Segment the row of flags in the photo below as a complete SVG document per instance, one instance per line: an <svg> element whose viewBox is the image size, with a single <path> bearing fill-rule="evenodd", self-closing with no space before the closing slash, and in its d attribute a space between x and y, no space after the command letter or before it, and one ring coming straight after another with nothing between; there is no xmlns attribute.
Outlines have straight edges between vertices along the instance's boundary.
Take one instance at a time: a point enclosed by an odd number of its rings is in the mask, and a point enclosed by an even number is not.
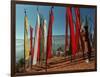
<svg viewBox="0 0 100 77"><path fill-rule="evenodd" d="M30 48L29 50L28 43L28 18L26 14L26 10L25 12L24 25L24 54L25 52L24 57L26 58L24 58L26 62L28 60L30 56L29 53L31 54L31 65L35 65L39 62L43 61L44 58L46 62L45 62L47 66L48 60L49 59L52 57L52 28L54 21L53 7L51 7L49 14L49 18L48 31L46 27L47 26L46 19L44 19L43 15L40 13L38 9L37 10L37 19L35 28L35 32L34 29L33 29L31 25L30 28ZM69 25L70 33L70 45L71 51L69 51L73 53L72 54L75 58L76 53L78 50L79 45L79 41L80 39L81 43L82 44L83 42L82 37L80 33L81 26L80 19L80 13L79 8L75 7L74 9L76 20L75 25L73 22L73 18L72 9L71 7L67 7L66 10L66 26L65 41L65 54L69 53L67 51L69 47L68 46L68 27ZM33 30L35 33L35 34L34 37L35 37L33 40ZM85 45L80 45L82 46L83 52L84 50L84 46Z"/></svg>
<svg viewBox="0 0 100 77"><path fill-rule="evenodd" d="M69 24L70 32L70 41L71 45L70 45L73 57L74 55L75 57L76 52L78 48L79 41L80 29L80 19L79 8L75 7L74 9L76 18L75 28L74 25L73 21L72 8L71 7L67 7L66 10L66 31L65 44L65 53L68 49L68 26ZM76 32L75 30L76 28ZM67 53L66 52L66 54L67 54Z"/></svg>
<svg viewBox="0 0 100 77"><path fill-rule="evenodd" d="M53 12L53 6L50 11L49 17L49 21L48 32L47 31L47 27L46 29L47 23L45 18L44 20L44 18L41 13L40 13L38 9L37 10L37 17L35 29L35 35L33 36L34 33L33 32L34 28L33 30L32 26L30 26L30 48L29 50L28 39L28 18L26 14L26 10L25 12L24 23L24 52L25 56L24 54L25 65L26 63L30 58L31 56L31 65L35 65L39 62L40 62L44 59L47 61L44 63L47 63L48 59L52 57L52 52L51 54L52 50L52 27L54 19ZM33 38L34 37L36 38Z"/></svg>
<svg viewBox="0 0 100 77"><path fill-rule="evenodd" d="M89 42L92 42L88 39L90 39L89 36L88 25L87 16L86 19L86 23L84 27L85 31L85 33L86 34L82 35L84 31L83 32L79 31L82 29L80 17L80 11L78 7L75 7L74 9L76 21L74 25L72 10L72 7L67 7L66 10L66 21L67 19L66 24L66 30L65 45L65 53L69 51L66 51L68 47L68 25L70 29L70 47L71 51L70 51L72 56L74 56L71 58L75 58L76 54L76 52L77 52L79 48L79 44L81 43L81 45L83 53L83 59L84 57L84 51L87 51L88 58L90 61L91 55L91 50L92 52L91 47L91 43ZM86 39L83 39L84 38Z"/></svg>

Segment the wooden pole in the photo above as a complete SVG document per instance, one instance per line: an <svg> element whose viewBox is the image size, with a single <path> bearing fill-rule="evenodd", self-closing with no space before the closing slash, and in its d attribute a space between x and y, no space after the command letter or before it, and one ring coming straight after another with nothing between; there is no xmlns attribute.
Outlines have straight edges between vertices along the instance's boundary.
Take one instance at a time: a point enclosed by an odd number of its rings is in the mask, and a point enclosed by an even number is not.
<svg viewBox="0 0 100 77"><path fill-rule="evenodd" d="M24 72L26 70L25 65L26 64L25 59L25 23L24 25ZM26 10L24 12L26 17ZM23 21L25 22L25 20Z"/></svg>

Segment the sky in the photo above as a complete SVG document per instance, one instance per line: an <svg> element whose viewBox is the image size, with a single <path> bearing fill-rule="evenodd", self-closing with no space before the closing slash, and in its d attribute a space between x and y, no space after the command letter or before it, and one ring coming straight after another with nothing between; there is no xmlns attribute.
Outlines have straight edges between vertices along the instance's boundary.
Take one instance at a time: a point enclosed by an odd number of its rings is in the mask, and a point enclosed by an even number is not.
<svg viewBox="0 0 100 77"><path fill-rule="evenodd" d="M25 16L24 9L26 9L26 13L28 17L28 38L29 36L29 31L30 33L29 28L29 27L31 24L34 30L33 34L35 31L35 29L37 17L37 6L40 12L44 17L46 19L47 25L47 31L48 29L49 17L49 13L51 6L47 6L37 5L39 6L35 5L21 4L16 4L16 39L24 39L24 18ZM60 6L54 6L53 12L54 14L54 21L53 25L52 30L53 35L65 35L66 19L66 7ZM85 19L87 15L89 19L88 23L89 21L89 26L91 27L91 31L90 32L94 31L93 30L94 24L95 12L95 8L80 8L80 11L81 19L84 23L85 21ZM74 8L72 8L73 20L75 20L75 17Z"/></svg>

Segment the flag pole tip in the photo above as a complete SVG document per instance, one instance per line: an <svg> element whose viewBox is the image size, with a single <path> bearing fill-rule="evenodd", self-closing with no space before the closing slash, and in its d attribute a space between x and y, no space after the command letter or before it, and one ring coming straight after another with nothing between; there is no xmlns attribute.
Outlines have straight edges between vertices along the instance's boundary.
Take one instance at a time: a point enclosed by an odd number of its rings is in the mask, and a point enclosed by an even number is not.
<svg viewBox="0 0 100 77"><path fill-rule="evenodd" d="M24 9L25 17L26 15L26 9Z"/></svg>

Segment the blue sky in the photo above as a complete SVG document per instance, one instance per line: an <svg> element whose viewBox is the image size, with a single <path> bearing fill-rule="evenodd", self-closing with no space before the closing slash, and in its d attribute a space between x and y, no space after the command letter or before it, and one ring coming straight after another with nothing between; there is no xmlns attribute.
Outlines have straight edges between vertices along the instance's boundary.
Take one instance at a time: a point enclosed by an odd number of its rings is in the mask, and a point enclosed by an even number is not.
<svg viewBox="0 0 100 77"><path fill-rule="evenodd" d="M37 15L37 6L35 5L18 4L16 4L16 39L24 39L24 18L25 14L24 13L24 9L26 9L28 18L28 22L29 26L32 25L32 26L35 30ZM66 13L66 8L64 7L58 6L54 6L54 10L53 8L54 14L54 22L52 31L53 35L65 35L66 17L65 19ZM85 17L87 16L92 20L90 21L89 22L89 26L93 29L94 24L93 26L95 14L95 8L86 8L88 9L84 8L80 8L80 14L83 21L84 21ZM38 5L40 13L43 15L47 22L47 26L48 28L49 17L49 13L51 6L43 6L39 5L41 6ZM75 16L74 13L74 12L72 9L73 15L73 20ZM92 29L91 31L93 31Z"/></svg>

